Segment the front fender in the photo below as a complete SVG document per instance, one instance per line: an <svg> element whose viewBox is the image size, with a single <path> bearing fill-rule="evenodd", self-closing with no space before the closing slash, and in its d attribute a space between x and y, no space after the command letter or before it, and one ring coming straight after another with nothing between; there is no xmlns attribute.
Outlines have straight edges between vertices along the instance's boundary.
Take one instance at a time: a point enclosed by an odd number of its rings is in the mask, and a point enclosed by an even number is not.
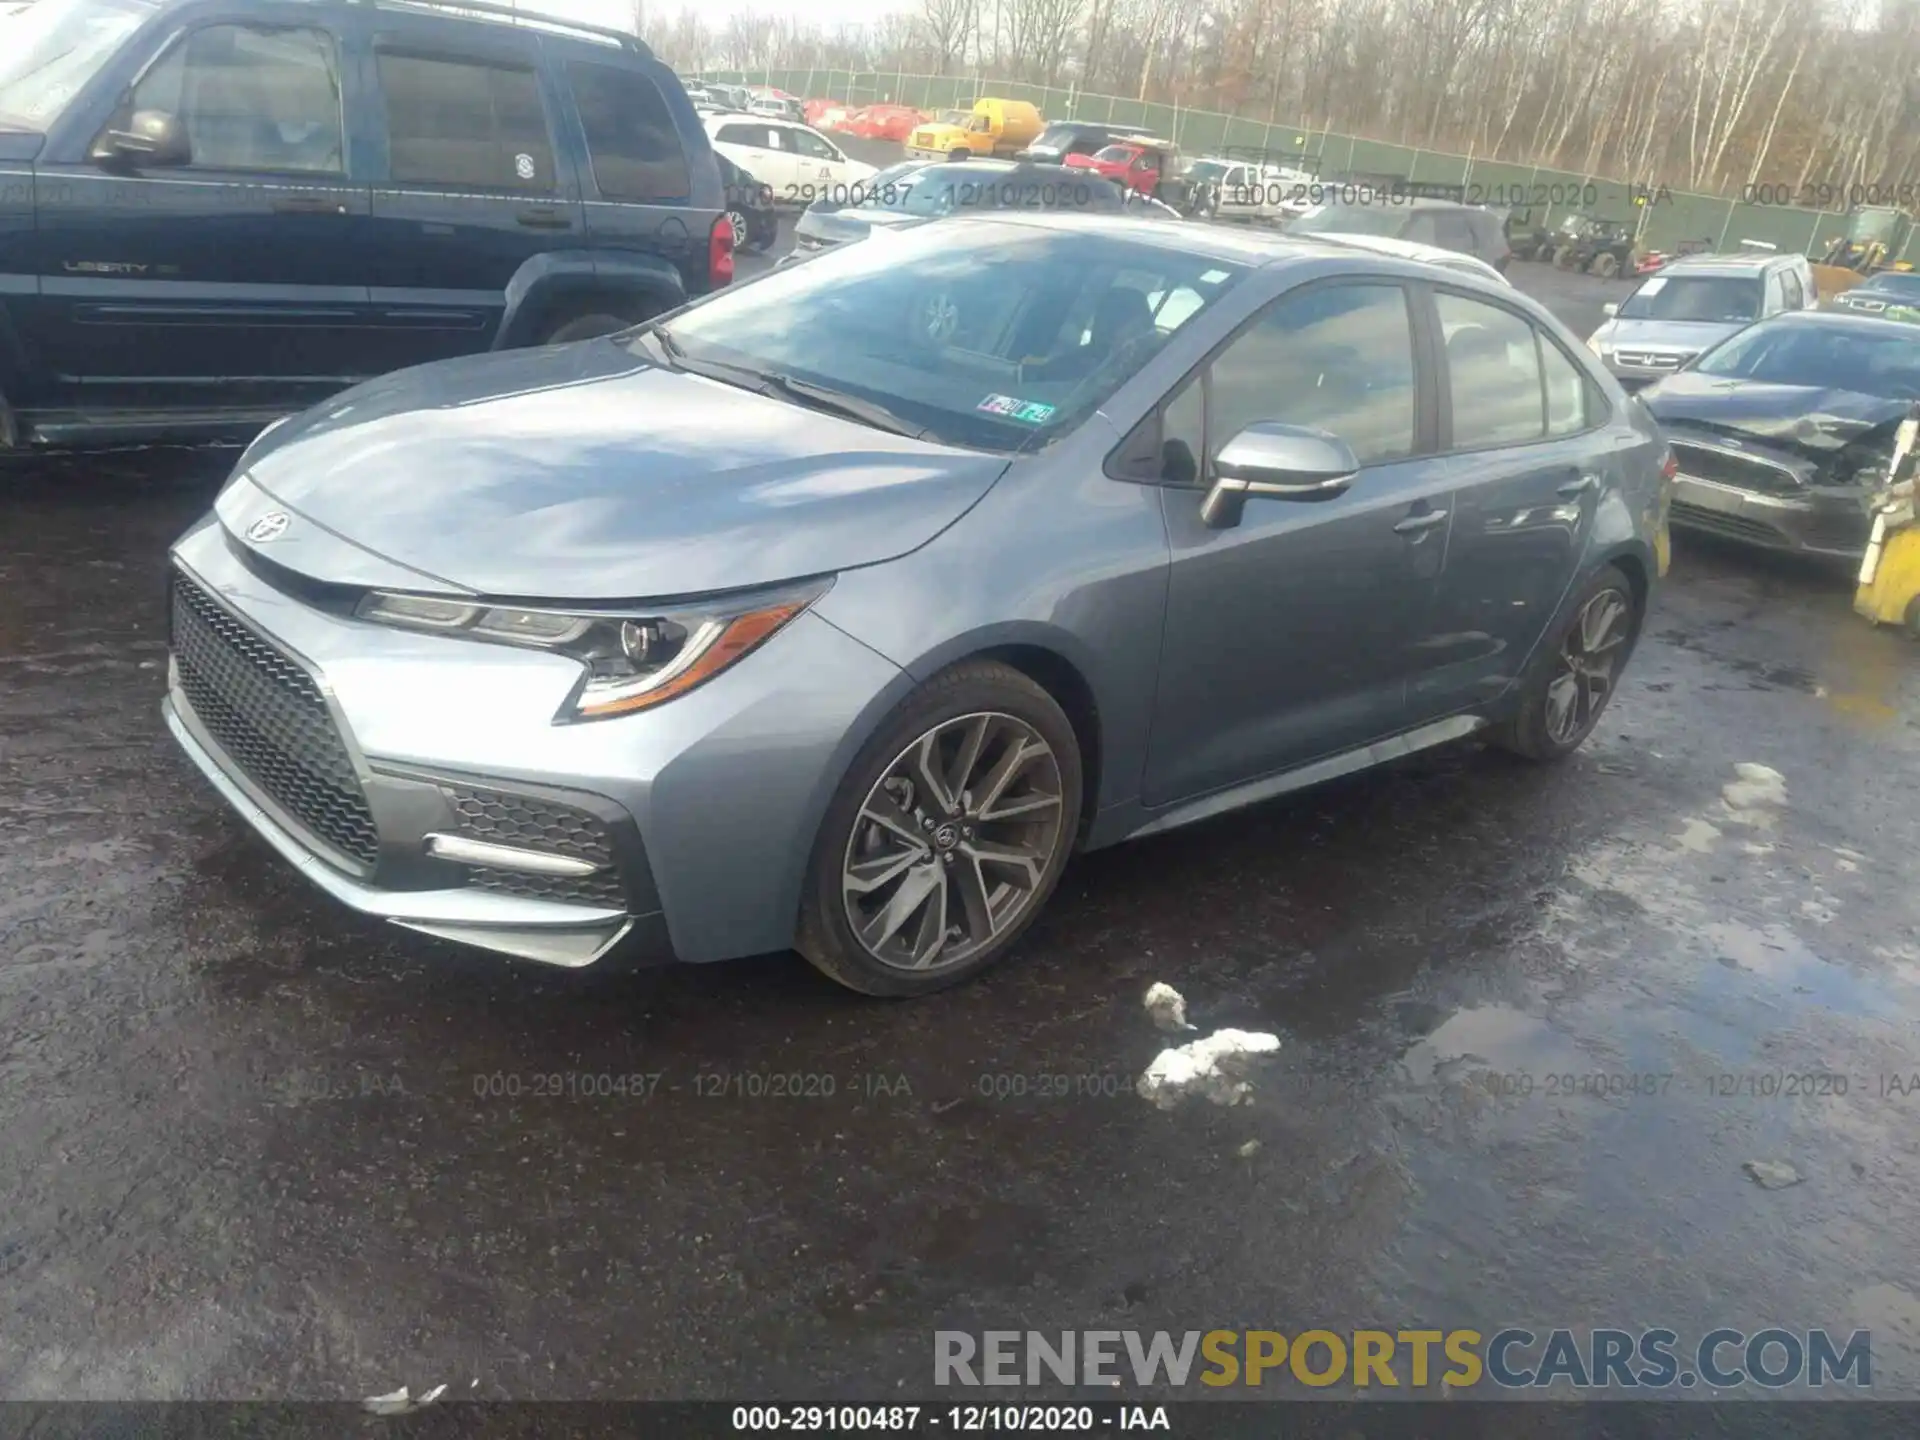
<svg viewBox="0 0 1920 1440"><path fill-rule="evenodd" d="M672 261L661 256L630 251L551 251L531 257L519 267L505 289L505 313L491 348L499 351L536 343L547 319L558 310L595 298L655 314L676 307L687 300L685 282ZM682 235L681 240L690 247L692 240Z"/></svg>

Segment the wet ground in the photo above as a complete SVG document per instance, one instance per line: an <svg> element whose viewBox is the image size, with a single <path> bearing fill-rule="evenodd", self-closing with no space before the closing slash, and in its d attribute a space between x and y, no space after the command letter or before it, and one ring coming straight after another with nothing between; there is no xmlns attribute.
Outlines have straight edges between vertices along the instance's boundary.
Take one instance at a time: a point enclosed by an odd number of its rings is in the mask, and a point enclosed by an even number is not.
<svg viewBox="0 0 1920 1440"><path fill-rule="evenodd" d="M621 976L525 969L357 920L295 877L177 756L161 725L164 546L206 504L232 453L161 452L10 466L0 481L0 1397L355 1397L443 1383L474 1397L893 1397L931 1394L933 1329L1616 1326L1872 1328L1876 1392L1920 1392L1920 1275L1913 1196L1920 1183L1920 909L1905 879L1920 832L1920 650L1851 616L1844 577L1684 541L1624 689L1587 750L1550 771L1465 748L1078 862L1016 962L947 997L908 1006L861 1001L790 956ZM1153 981L1184 991L1196 1024L1273 1031L1283 1046L1243 1106L1154 1109L1132 1087L1163 1042L1141 1007ZM1601 289L1527 267L1561 306L1597 306ZM1763 1189L1746 1163L1790 1165L1797 1184ZM1733 786L1744 763L1784 776Z"/></svg>

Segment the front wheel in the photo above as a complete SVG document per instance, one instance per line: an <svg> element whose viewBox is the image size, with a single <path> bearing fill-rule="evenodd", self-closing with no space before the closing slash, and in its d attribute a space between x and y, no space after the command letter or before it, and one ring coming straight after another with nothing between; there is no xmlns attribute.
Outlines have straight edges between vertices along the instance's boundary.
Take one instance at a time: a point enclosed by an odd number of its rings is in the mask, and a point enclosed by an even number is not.
<svg viewBox="0 0 1920 1440"><path fill-rule="evenodd" d="M1555 248L1552 255L1552 263L1557 268L1564 269L1569 268L1572 262L1574 253L1571 246L1560 246Z"/></svg>
<svg viewBox="0 0 1920 1440"><path fill-rule="evenodd" d="M1051 695L1024 675L996 662L967 662L936 677L911 696L864 747L832 800L815 843L795 945L820 971L851 989L874 996L907 997L936 992L971 977L1002 958L1044 905L1058 881L1075 838L1081 801L1082 760L1071 723Z"/></svg>
<svg viewBox="0 0 1920 1440"><path fill-rule="evenodd" d="M1553 761L1565 758L1587 740L1612 696L1625 662L1637 639L1641 620L1640 603L1630 579L1616 566L1608 565L1599 570L1565 605L1522 679L1519 712L1493 737L1500 746L1533 761Z"/></svg>
<svg viewBox="0 0 1920 1440"><path fill-rule="evenodd" d="M1611 279L1618 275L1621 265L1619 257L1612 252L1602 252L1594 261L1591 267L1591 274L1603 279Z"/></svg>

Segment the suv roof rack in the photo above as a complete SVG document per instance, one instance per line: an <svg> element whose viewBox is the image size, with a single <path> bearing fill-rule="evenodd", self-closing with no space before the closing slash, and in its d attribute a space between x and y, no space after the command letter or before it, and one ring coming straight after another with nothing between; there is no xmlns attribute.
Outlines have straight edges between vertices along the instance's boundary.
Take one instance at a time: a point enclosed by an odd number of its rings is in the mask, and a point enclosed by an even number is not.
<svg viewBox="0 0 1920 1440"><path fill-rule="evenodd" d="M539 12L529 12L512 3L502 3L498 0L347 0L351 3L404 11L468 14L491 19L506 19L516 25L608 41L646 60L655 58L650 47L636 35L613 28Z"/></svg>

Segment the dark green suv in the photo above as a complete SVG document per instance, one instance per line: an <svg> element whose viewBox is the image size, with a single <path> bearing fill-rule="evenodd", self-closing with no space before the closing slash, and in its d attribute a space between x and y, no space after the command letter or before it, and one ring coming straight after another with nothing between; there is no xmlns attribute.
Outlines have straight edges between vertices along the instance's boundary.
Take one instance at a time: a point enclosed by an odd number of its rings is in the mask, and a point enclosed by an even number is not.
<svg viewBox="0 0 1920 1440"><path fill-rule="evenodd" d="M9 20L0 71L0 441L12 445L202 436L250 429L380 372L472 352L585 338L644 320L731 280L733 242L712 148L677 78L633 36L593 26L518 17L505 5L364 0L42 0Z"/></svg>

